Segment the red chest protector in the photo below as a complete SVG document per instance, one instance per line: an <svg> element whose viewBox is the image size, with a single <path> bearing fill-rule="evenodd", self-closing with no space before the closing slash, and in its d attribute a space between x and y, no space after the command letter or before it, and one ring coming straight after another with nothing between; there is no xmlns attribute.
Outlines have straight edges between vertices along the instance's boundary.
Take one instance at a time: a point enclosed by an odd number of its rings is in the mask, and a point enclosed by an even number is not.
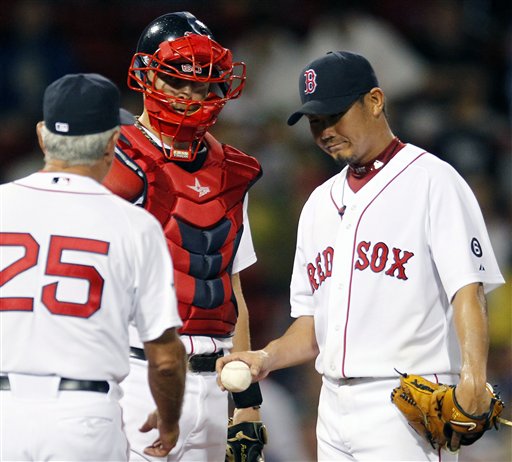
<svg viewBox="0 0 512 462"><path fill-rule="evenodd" d="M173 162L167 161L160 150L156 147L134 126L124 126L117 146L120 151L104 184L114 192L129 200L142 196L143 206L157 218L162 225L173 261L179 312L184 324L179 333L193 335L229 336L233 332L238 312L231 282L231 267L243 230L243 200L248 189L261 175L261 169L257 160L227 145L222 145L210 133L204 138L209 151L201 168L191 174Z"/></svg>

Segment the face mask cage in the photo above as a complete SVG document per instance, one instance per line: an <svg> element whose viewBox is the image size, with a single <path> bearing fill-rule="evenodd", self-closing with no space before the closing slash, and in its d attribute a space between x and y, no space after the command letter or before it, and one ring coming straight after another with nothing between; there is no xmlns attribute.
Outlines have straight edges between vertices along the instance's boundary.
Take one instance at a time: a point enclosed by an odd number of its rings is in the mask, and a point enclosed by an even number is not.
<svg viewBox="0 0 512 462"><path fill-rule="evenodd" d="M204 35L190 34L175 40L163 42L153 55L138 52L133 56L128 75L128 87L145 95L145 105L152 127L160 134L161 142L164 136L167 141L171 138L173 144L189 143L188 149L175 150L173 145L169 150L165 150L164 155L169 158L178 158L182 160L193 160L207 129L215 123L219 114L226 102L239 97L245 84L246 74L245 64L240 62L233 63L230 51L222 47L215 41ZM209 87L207 96L202 100L185 99L160 90L157 84L159 79L172 85L173 79L203 83L207 83Z"/></svg>

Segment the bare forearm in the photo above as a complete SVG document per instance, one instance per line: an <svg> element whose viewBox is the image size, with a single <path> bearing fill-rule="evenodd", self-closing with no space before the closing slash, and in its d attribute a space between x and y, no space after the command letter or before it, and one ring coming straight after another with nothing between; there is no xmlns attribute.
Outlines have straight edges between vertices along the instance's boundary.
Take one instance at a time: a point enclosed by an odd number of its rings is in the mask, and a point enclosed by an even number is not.
<svg viewBox="0 0 512 462"><path fill-rule="evenodd" d="M152 395L155 401L161 420L167 425L178 422L181 412L185 381L182 373L177 371L167 374L150 367L148 371L149 382Z"/></svg>
<svg viewBox="0 0 512 462"><path fill-rule="evenodd" d="M251 349L250 332L249 315L247 305L243 295L239 273L232 275L233 290L237 301L238 309L238 317L233 338L233 347L232 351L246 351ZM261 420L261 415L259 409L250 408L239 409L235 409L233 415L233 423L236 424L243 421L256 421Z"/></svg>
<svg viewBox="0 0 512 462"><path fill-rule="evenodd" d="M488 324L487 309L482 287L472 284L461 289L457 294L454 300L454 323L460 347L462 364L461 373L461 377L469 376L481 384L485 384L489 343ZM464 291L469 293L463 294Z"/></svg>
<svg viewBox="0 0 512 462"><path fill-rule="evenodd" d="M318 347L315 336L313 316L303 316L294 321L282 337L272 341L263 349L268 355L268 368L269 372L275 370L298 365L313 359L318 355Z"/></svg>
<svg viewBox="0 0 512 462"><path fill-rule="evenodd" d="M240 279L240 275L237 273L232 276L233 290L237 301L238 309L238 317L233 338L233 347L232 351L245 351L251 349L249 319L249 315L247 305L243 296Z"/></svg>
<svg viewBox="0 0 512 462"><path fill-rule="evenodd" d="M259 381L263 379L271 372L275 370L295 366L304 363L313 359L318 355L318 347L315 334L314 325L314 318L311 316L302 316L295 320L293 324L287 330L284 335L277 339L272 341L263 350L235 352L227 356L218 359L216 365L219 386L224 389L220 380L220 376L223 366L229 362L236 360L241 360L250 366L253 381Z"/></svg>
<svg viewBox="0 0 512 462"><path fill-rule="evenodd" d="M150 389L156 404L161 421L166 425L173 425L177 423L180 417L184 391L186 370L185 351L184 346L177 336L172 343L164 360L152 363L148 361L148 378Z"/></svg>
<svg viewBox="0 0 512 462"><path fill-rule="evenodd" d="M485 298L481 284L471 284L460 289L453 300L454 314L454 323L459 343L461 355L461 374L459 383L456 389L457 400L463 409L470 414L478 414L487 410L489 405L489 396L486 391L488 350L489 346L488 322Z"/></svg>

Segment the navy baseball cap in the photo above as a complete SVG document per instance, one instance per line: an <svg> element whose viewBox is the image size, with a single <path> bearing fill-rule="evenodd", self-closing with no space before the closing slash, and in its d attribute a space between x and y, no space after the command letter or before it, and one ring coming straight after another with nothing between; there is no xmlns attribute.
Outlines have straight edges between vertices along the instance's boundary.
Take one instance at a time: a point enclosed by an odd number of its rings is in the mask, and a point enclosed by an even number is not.
<svg viewBox="0 0 512 462"><path fill-rule="evenodd" d="M287 125L294 125L304 114L331 115L345 112L359 96L368 92L373 88L378 87L378 82L373 69L367 59L360 55L346 51L330 51L324 56L313 61L303 69L299 79L299 90L301 98L302 107L288 118Z"/></svg>
<svg viewBox="0 0 512 462"><path fill-rule="evenodd" d="M45 125L52 133L68 136L75 136L93 134L103 132L120 125L133 125L135 121L134 116L127 110L120 108L120 92L117 86L109 79L99 74L91 73L87 74L68 74L53 82L46 88L43 99L43 114Z"/></svg>

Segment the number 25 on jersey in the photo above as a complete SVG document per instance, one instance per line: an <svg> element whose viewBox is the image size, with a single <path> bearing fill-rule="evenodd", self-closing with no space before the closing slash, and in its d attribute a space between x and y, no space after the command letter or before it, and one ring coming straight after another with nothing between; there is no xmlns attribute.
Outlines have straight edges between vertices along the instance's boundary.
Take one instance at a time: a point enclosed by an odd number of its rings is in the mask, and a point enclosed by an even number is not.
<svg viewBox="0 0 512 462"><path fill-rule="evenodd" d="M40 255L44 259L39 263L40 253L40 245L31 234L2 232L0 236L0 247L14 246L24 248L24 255L12 262L4 268L2 263L0 274L0 295L2 287L9 283L14 283L15 278L39 264L43 265L47 276L74 278L88 281L89 285L88 296L85 303L77 303L58 300L56 295L59 282L55 282L42 286L41 300L45 307L53 314L88 318L100 308L104 282L103 278L94 266L62 262L62 255L65 250L108 255L109 243L93 239L51 235L47 255ZM29 296L28 293L33 293L33 288L20 286L18 297L0 297L0 311L34 311L34 298Z"/></svg>

